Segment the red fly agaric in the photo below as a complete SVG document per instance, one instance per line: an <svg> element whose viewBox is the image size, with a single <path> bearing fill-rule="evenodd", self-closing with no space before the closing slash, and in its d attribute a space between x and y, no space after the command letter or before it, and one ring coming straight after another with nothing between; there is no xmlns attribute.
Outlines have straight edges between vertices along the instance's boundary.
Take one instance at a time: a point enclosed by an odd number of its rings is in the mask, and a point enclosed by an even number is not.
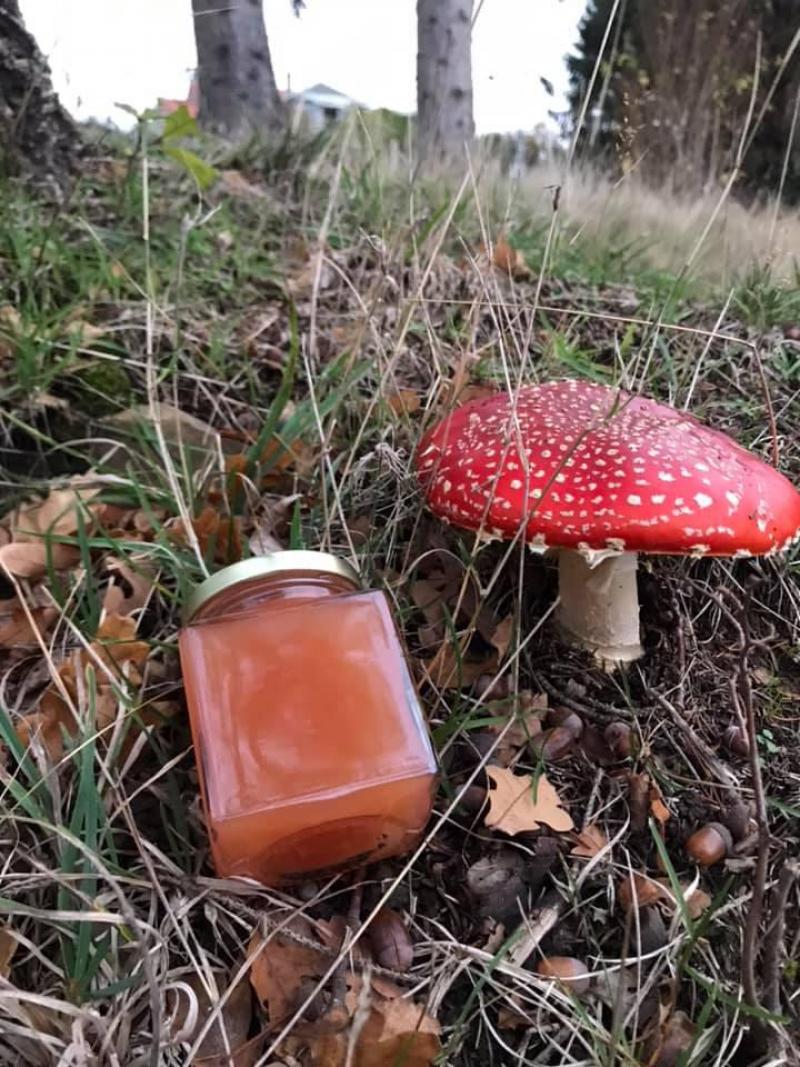
<svg viewBox="0 0 800 1067"><path fill-rule="evenodd" d="M618 389L575 379L521 387L515 397L504 393L464 404L426 434L418 449L417 464L429 507L438 517L487 539L522 537L536 550L559 549L559 626L571 642L593 651L604 663L630 661L641 655L635 553L740 556L768 554L786 549L800 534L800 494L785 477L719 431L707 428L685 412Z"/></svg>

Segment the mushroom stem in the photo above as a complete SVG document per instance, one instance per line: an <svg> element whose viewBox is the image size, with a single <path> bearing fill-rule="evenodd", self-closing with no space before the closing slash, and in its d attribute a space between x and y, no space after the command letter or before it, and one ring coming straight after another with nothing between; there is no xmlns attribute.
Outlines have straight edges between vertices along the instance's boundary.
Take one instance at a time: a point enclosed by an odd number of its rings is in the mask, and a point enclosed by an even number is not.
<svg viewBox="0 0 800 1067"><path fill-rule="evenodd" d="M628 552L608 557L592 567L580 551L562 549L559 553L559 588L560 602L557 615L559 625L569 643L593 652L596 658L605 666L634 661L642 655L639 626L639 609L636 574L637 554Z"/></svg>

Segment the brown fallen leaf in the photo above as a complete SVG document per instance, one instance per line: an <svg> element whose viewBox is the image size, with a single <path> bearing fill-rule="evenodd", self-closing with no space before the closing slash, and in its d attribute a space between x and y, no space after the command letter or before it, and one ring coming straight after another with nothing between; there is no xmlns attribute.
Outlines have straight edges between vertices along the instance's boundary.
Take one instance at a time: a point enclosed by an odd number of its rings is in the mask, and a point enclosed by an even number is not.
<svg viewBox="0 0 800 1067"><path fill-rule="evenodd" d="M124 673L123 669L126 664L131 664L138 669L142 667L150 651L149 643L136 638L137 622L129 616L117 614L108 614L103 619L96 633L92 646L93 651L106 661L111 668L116 668L119 673Z"/></svg>
<svg viewBox="0 0 800 1067"><path fill-rule="evenodd" d="M316 285L319 290L325 290L332 287L338 276L336 271L326 257L326 252L322 250L314 250L310 255L308 262L296 275L288 280L286 287L289 293L296 298L301 298L310 296Z"/></svg>
<svg viewBox="0 0 800 1067"><path fill-rule="evenodd" d="M0 978L7 979L10 973L11 963L16 952L20 944L11 932L9 927L5 925L0 925Z"/></svg>
<svg viewBox="0 0 800 1067"><path fill-rule="evenodd" d="M64 333L70 340L80 347L89 348L98 340L105 336L106 332L105 328L79 319L74 319L65 325Z"/></svg>
<svg viewBox="0 0 800 1067"><path fill-rule="evenodd" d="M127 616L146 605L152 593L155 575L151 567L146 562L136 561L133 565L112 557L105 563L105 569L111 580L106 589L103 601L103 610L107 615L116 614L122 616Z"/></svg>
<svg viewBox="0 0 800 1067"><path fill-rule="evenodd" d="M604 832L596 823L592 823L576 835L576 844L571 851L571 855L583 858L592 858L608 846L608 839Z"/></svg>
<svg viewBox="0 0 800 1067"><path fill-rule="evenodd" d="M27 747L35 737L43 746L50 760L57 763L64 755L64 735L75 736L79 730L76 717L65 695L69 697L76 709L80 709L81 695L85 700L86 689L82 676L89 665L94 670L94 727L102 736L116 720L120 710L119 700L106 673L98 669L97 659L101 659L112 674L135 684L141 681L140 672L150 651L149 644L136 638L136 620L111 613L103 620L89 649L77 650L57 668L62 689L54 683L43 693L35 710L22 717L16 724L16 734ZM170 702L160 702L144 709L138 718L143 726L163 721L161 711L170 708ZM122 756L129 749L133 739L129 736L121 751Z"/></svg>
<svg viewBox="0 0 800 1067"><path fill-rule="evenodd" d="M371 923L367 932L368 941L375 961L381 966L394 971L405 972L412 966L414 950L412 941L400 915L392 909L384 907L380 910Z"/></svg>
<svg viewBox="0 0 800 1067"><path fill-rule="evenodd" d="M631 872L621 878L617 890L617 899L621 907L626 911L632 908L640 909L661 901L672 901L671 893L661 884L657 880L639 872Z"/></svg>
<svg viewBox="0 0 800 1067"><path fill-rule="evenodd" d="M630 826L632 831L636 833L642 833L646 830L649 810L651 779L646 772L639 773L629 772L627 776L628 786L628 802L630 813Z"/></svg>
<svg viewBox="0 0 800 1067"><path fill-rule="evenodd" d="M3 601L0 613L0 647L13 648L18 646L33 645L37 643L37 633L41 636L45 635L60 613L56 607L31 607L26 611L17 600Z"/></svg>
<svg viewBox="0 0 800 1067"><path fill-rule="evenodd" d="M490 642L497 651L500 662L504 660L513 636L514 628L514 620L511 615L498 623L495 627L490 638Z"/></svg>
<svg viewBox="0 0 800 1067"><path fill-rule="evenodd" d="M40 700L37 710L22 717L16 725L15 732L20 741L26 748L30 746L34 739L42 745L50 761L56 764L64 755L64 734L75 735L77 728L74 715L62 696L53 688L45 691Z"/></svg>
<svg viewBox="0 0 800 1067"><path fill-rule="evenodd" d="M226 169L219 173L216 188L233 198L255 200L267 200L271 198L267 190L250 182L240 171L233 169Z"/></svg>
<svg viewBox="0 0 800 1067"><path fill-rule="evenodd" d="M505 274L509 275L516 280L522 280L530 277L531 273L520 250L514 248L510 245L505 236L501 235L494 244L493 255L493 264Z"/></svg>
<svg viewBox="0 0 800 1067"><path fill-rule="evenodd" d="M81 560L80 549L56 542L15 541L0 547L0 571L5 570L13 576L30 580L37 580L44 577L50 569L60 571L73 567Z"/></svg>
<svg viewBox="0 0 800 1067"><path fill-rule="evenodd" d="M191 522L203 557L207 559L211 556L218 562L224 564L235 562L242 558L241 521L238 516L221 515L213 506L207 505ZM183 520L179 518L169 526L169 538L178 544L188 544L186 525Z"/></svg>
<svg viewBox="0 0 800 1067"><path fill-rule="evenodd" d="M699 918L710 906L712 902L711 896L703 890L698 887L690 892L685 897L686 908L690 918L695 919Z"/></svg>
<svg viewBox="0 0 800 1067"><path fill-rule="evenodd" d="M228 997L215 1022L203 1038L191 1063L199 1067L251 1067L257 1058L259 1047L247 1041L252 1017L252 992L248 981L240 981ZM172 1040L192 1044L203 1028L216 1003L208 993L200 975L195 973L180 978L181 982L189 987L196 998L198 1010L194 1026L187 1032L186 1025L190 1015L193 1000L185 991L179 988L171 992L171 1009L173 1013L170 1031ZM214 977L220 996L227 992L229 980L225 972L215 972ZM229 1048L231 1056L226 1053Z"/></svg>
<svg viewBox="0 0 800 1067"><path fill-rule="evenodd" d="M393 412L398 415L412 415L421 408L421 396L415 391L408 389L399 389L392 393L386 396L386 403Z"/></svg>
<svg viewBox="0 0 800 1067"><path fill-rule="evenodd" d="M425 1013L424 1009L413 1001L403 998L377 1000L360 1035L356 1050L355 1067L394 1067L401 1064L405 1067L429 1067L441 1051L439 1023Z"/></svg>
<svg viewBox="0 0 800 1067"><path fill-rule="evenodd" d="M645 1062L648 1067L676 1067L682 1056L694 1045L696 1038L696 1028L687 1015L680 1010L669 1015L662 1023L660 1029L648 1043Z"/></svg>
<svg viewBox="0 0 800 1067"><path fill-rule="evenodd" d="M563 808L557 792L544 775L540 775L535 783L531 775L517 775L509 769L487 766L485 770L495 787L489 791L489 810L485 817L485 826L505 832L511 836L521 832L537 830L542 823L558 831L567 831L573 829L573 820Z"/></svg>
<svg viewBox="0 0 800 1067"><path fill-rule="evenodd" d="M663 827L671 817L671 814L663 799L663 795L659 786L655 782L651 782L649 790L649 804L650 812L654 819Z"/></svg>
<svg viewBox="0 0 800 1067"><path fill-rule="evenodd" d="M272 1029L279 1027L297 1010L304 998L301 994L308 979L317 980L325 973L330 961L323 953L286 935L275 934L266 940L258 933L253 934L248 949L248 956L252 961L250 969L250 981L260 1001L265 1005ZM290 923L291 932L310 940L313 936L310 925L300 917Z"/></svg>
<svg viewBox="0 0 800 1067"><path fill-rule="evenodd" d="M497 666L496 654L478 662L466 659L463 652L459 655L449 641L441 645L434 657L428 661L418 661L425 671L426 676L430 683L438 689L460 689L474 684L481 675L493 673Z"/></svg>
<svg viewBox="0 0 800 1067"><path fill-rule="evenodd" d="M502 1006L498 1009L497 1024L500 1029L506 1029L510 1030L519 1029L530 1029L533 1025L530 1019L508 1007Z"/></svg>

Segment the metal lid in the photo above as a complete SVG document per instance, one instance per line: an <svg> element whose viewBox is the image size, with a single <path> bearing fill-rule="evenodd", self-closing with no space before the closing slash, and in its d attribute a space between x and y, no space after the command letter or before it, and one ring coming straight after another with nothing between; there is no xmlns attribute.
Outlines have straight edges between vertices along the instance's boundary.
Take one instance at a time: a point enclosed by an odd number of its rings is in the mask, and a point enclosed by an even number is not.
<svg viewBox="0 0 800 1067"><path fill-rule="evenodd" d="M360 577L354 567L345 560L327 553L303 550L286 550L249 558L223 568L215 573L193 588L187 599L183 614L184 623L188 623L204 603L222 591L244 582L266 575L290 572L305 572L335 575L348 581L356 587L360 586Z"/></svg>

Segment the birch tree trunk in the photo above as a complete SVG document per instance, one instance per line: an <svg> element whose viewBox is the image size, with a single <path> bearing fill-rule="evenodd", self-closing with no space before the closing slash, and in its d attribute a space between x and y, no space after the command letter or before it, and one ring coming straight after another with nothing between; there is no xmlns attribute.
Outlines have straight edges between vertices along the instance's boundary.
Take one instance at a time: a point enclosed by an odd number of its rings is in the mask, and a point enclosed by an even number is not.
<svg viewBox="0 0 800 1067"><path fill-rule="evenodd" d="M52 87L48 63L25 26L16 0L0 0L0 170L6 173L27 175L36 185L42 185L58 195L64 195L71 182L71 177L81 151L81 139L76 126L61 104Z"/></svg>
<svg viewBox="0 0 800 1067"><path fill-rule="evenodd" d="M261 0L192 0L197 51L200 100L199 120L206 128L234 140L279 129L283 125L284 109L275 81L263 15Z"/></svg>
<svg viewBox="0 0 800 1067"><path fill-rule="evenodd" d="M417 0L418 51L417 60L417 97L418 149L420 160L425 163L463 158L464 147L474 136L471 54L471 31L473 0Z"/></svg>

